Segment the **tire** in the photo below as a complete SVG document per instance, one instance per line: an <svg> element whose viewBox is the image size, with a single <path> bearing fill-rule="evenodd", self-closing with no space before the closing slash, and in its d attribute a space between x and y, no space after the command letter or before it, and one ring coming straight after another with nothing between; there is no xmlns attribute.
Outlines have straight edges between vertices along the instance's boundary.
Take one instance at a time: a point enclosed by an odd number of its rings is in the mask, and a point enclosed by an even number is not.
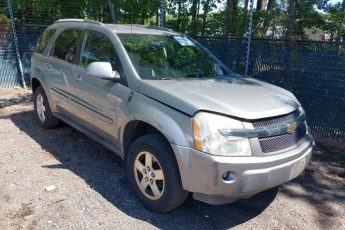
<svg viewBox="0 0 345 230"><path fill-rule="evenodd" d="M37 118L41 126L45 128L53 128L57 127L60 123L59 119L53 116L48 100L43 88L39 85L34 92L34 107Z"/></svg>
<svg viewBox="0 0 345 230"><path fill-rule="evenodd" d="M130 185L135 194L147 209L160 213L165 213L178 207L187 199L189 193L183 189L176 159L169 143L160 134L149 134L139 138L133 142L129 149L126 159L126 165L129 182ZM146 161L146 157L151 160ZM150 169L147 168L148 165Z"/></svg>

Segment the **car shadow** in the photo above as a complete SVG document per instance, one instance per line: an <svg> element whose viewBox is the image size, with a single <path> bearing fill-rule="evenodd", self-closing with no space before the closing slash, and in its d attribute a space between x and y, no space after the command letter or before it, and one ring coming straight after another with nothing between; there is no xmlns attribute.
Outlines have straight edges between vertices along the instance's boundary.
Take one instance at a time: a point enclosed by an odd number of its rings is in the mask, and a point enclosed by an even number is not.
<svg viewBox="0 0 345 230"><path fill-rule="evenodd" d="M343 149L345 145L339 146L332 145L332 146L323 144L321 140L316 139L317 144L313 152L313 159L306 170L297 178L287 184L282 185L280 191L282 194L292 199L299 199L303 200L313 207L317 212L319 225L321 229L328 229L334 225L334 221L339 217L339 212L333 203L340 204L345 204L345 185L344 181L345 177L345 154Z"/></svg>
<svg viewBox="0 0 345 230"><path fill-rule="evenodd" d="M278 189L276 188L260 193L247 200L240 200L234 203L225 205L215 206L208 205L194 200L190 197L181 207L167 214L157 214L146 210L132 193L127 182L124 166L122 159L101 145L95 142L81 133L66 125L53 129L48 130L40 127L37 121L33 111L28 111L11 115L12 122L35 141L61 163L53 165L42 165L41 167L52 169L67 169L83 179L88 185L100 194L117 208L132 217L146 221L159 228L164 229L182 229L186 228L193 229L208 229L212 228L225 229L233 227L243 223L257 216L267 208L276 197Z"/></svg>
<svg viewBox="0 0 345 230"><path fill-rule="evenodd" d="M27 102L32 101L32 95L30 94L23 94L25 95L16 96L18 97L7 99L9 98L0 98L0 109L11 106L16 105Z"/></svg>

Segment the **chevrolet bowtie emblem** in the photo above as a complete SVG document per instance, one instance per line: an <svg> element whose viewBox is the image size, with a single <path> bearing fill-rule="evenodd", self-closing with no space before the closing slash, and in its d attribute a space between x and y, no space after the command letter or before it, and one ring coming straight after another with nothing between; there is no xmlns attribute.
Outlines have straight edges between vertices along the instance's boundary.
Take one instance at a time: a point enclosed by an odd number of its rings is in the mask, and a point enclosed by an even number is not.
<svg viewBox="0 0 345 230"><path fill-rule="evenodd" d="M287 129L287 133L290 134L291 134L295 131L297 127L296 123L292 123L294 124L290 124Z"/></svg>

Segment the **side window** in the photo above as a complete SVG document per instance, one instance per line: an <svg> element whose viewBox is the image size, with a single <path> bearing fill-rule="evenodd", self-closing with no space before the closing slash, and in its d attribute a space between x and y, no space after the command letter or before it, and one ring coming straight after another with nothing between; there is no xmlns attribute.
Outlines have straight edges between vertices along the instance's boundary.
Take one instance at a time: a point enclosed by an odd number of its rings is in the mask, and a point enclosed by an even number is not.
<svg viewBox="0 0 345 230"><path fill-rule="evenodd" d="M85 41L80 57L80 66L85 67L87 67L90 63L98 61L104 62L108 62L112 65L113 69L114 70L118 70L119 72L119 59L113 46L110 40L104 35L100 33L96 32L89 31L86 33L86 37Z"/></svg>
<svg viewBox="0 0 345 230"><path fill-rule="evenodd" d="M44 31L44 32L40 38L37 44L36 48L36 52L40 53L44 53L43 52L47 45L50 40L56 31L56 29L51 29Z"/></svg>
<svg viewBox="0 0 345 230"><path fill-rule="evenodd" d="M73 63L75 62L77 49L80 42L81 34L81 30L66 30L61 33L56 40L54 45L51 51L51 56Z"/></svg>

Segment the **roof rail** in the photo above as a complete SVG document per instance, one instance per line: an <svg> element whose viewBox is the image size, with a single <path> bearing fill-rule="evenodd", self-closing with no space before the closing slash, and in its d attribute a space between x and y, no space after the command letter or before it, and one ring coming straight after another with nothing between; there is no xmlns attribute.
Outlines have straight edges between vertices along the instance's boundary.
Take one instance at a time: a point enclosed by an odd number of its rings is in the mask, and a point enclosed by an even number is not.
<svg viewBox="0 0 345 230"><path fill-rule="evenodd" d="M164 27L156 26L149 25L133 24L129 24L131 27L131 25L136 27L150 29L160 30L164 31L168 31L172 32L172 30Z"/></svg>
<svg viewBox="0 0 345 230"><path fill-rule="evenodd" d="M165 27L155 26L150 26L152 25L145 27L148 29L153 29L165 31L173 31L170 29Z"/></svg>
<svg viewBox="0 0 345 230"><path fill-rule="evenodd" d="M92 24L103 25L103 23L97 21L85 19L79 19L72 18L68 19L60 19L54 22L55 23L71 22L91 23Z"/></svg>

